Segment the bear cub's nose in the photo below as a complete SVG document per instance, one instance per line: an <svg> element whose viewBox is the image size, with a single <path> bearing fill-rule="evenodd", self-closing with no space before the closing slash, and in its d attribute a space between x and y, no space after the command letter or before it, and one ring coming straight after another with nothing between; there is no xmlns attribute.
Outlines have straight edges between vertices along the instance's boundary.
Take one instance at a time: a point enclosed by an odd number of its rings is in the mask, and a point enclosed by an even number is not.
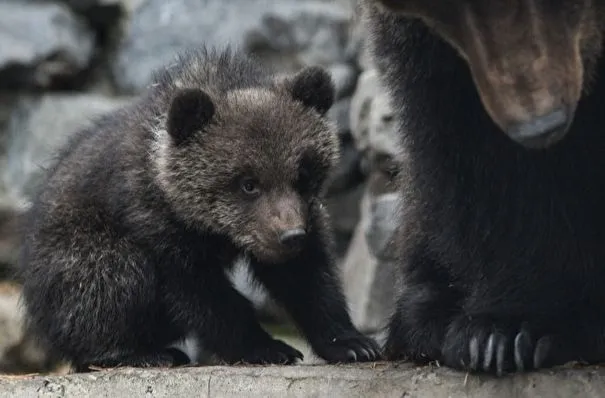
<svg viewBox="0 0 605 398"><path fill-rule="evenodd" d="M305 238L307 232L302 228L293 228L295 229L290 229L283 232L279 235L279 242L284 245L291 247L295 247L301 244Z"/></svg>

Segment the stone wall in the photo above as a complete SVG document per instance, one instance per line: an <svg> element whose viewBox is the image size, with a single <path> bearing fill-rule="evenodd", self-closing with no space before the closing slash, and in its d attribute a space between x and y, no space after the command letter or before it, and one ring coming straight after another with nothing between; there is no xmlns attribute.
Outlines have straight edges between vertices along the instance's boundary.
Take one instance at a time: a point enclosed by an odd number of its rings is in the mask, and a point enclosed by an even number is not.
<svg viewBox="0 0 605 398"><path fill-rule="evenodd" d="M154 69L172 60L177 52L204 43L211 46L235 45L284 71L293 71L305 65L322 65L329 69L337 85L337 101L329 116L338 122L343 156L339 169L330 184L328 203L336 234L343 279L354 320L359 327L371 333L379 330L389 311L393 294L391 263L383 246L392 231L396 197L391 182L398 152L390 108L368 56L363 50L363 32L355 15L354 0L5 0L0 3L0 260L3 278L9 278L19 243L16 233L19 214L28 207L32 191L56 149L73 132L89 123L91 118L125 104L146 88ZM0 300L0 332L11 336L0 343L0 371L19 372L44 368L44 355L32 348L27 336L20 336L21 309L17 306L18 286L13 285ZM281 312L262 291L251 289L244 268L238 268L233 277L237 287L254 301L261 314L282 321Z"/></svg>

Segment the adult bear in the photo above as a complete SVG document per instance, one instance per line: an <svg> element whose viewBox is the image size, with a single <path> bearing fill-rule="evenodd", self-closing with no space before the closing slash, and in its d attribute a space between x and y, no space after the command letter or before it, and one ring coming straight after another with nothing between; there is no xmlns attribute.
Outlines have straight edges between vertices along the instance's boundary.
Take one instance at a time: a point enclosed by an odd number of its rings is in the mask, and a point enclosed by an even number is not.
<svg viewBox="0 0 605 398"><path fill-rule="evenodd" d="M454 368L500 374L554 366L570 361L605 362L605 70L601 56L605 25L605 1L564 0L365 0L364 8L370 34L371 49L384 84L388 87L400 121L403 149L410 160L410 167L401 173L402 194L401 223L394 241L405 283L389 325L385 353L388 359L407 358L418 362L435 360Z"/></svg>

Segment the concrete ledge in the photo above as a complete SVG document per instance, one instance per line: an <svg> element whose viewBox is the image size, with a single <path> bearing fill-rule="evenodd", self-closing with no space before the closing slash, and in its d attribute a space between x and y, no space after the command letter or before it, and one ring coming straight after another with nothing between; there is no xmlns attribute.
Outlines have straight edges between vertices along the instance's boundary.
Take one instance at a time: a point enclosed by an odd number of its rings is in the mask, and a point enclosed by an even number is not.
<svg viewBox="0 0 605 398"><path fill-rule="evenodd" d="M587 398L605 396L605 368L591 367L576 369L565 368L505 377L500 379L484 376L473 376L443 368L427 367L414 367L408 364L384 363L349 366L345 365L337 366L313 365L252 367L227 366L188 367L168 370L158 369L143 370L127 368L61 376L0 376L0 397L75 397L79 398L92 397L260 397L264 398L303 397L355 398L360 397L395 397L400 398L431 397L435 398L458 397L505 398L520 397L544 398L568 397Z"/></svg>

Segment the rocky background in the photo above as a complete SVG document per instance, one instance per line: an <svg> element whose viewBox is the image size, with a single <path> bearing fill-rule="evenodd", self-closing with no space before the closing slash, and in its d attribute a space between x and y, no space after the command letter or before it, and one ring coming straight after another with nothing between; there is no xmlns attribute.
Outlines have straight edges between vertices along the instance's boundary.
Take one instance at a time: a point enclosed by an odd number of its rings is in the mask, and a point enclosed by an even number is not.
<svg viewBox="0 0 605 398"><path fill-rule="evenodd" d="M385 243L393 229L396 194L392 183L397 164L397 147L391 110L363 44L363 27L356 16L355 0L1 0L0 10L0 259L3 281L0 287L0 372L11 373L47 371L49 367L44 354L22 331L22 313L19 304L19 287L11 278L19 243L17 235L18 215L27 209L32 190L55 149L75 130L86 125L93 117L121 106L145 88L154 69L170 61L179 50L202 43L219 46L231 43L284 71L293 71L305 65L318 64L328 68L336 82L338 101L329 114L338 122L343 155L339 170L330 184L329 204L337 239L342 276L354 321L362 330L371 333L379 330L390 309L393 292L393 275ZM238 288L254 301L267 322L281 322L286 320L279 308L261 291L250 289L244 268L238 268L233 277Z"/></svg>

